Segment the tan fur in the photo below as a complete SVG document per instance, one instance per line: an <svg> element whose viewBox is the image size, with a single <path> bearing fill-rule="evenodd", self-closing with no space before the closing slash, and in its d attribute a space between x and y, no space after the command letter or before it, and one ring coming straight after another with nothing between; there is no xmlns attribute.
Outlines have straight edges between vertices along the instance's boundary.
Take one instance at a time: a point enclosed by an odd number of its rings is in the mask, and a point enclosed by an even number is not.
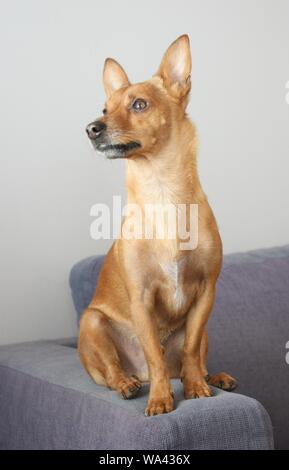
<svg viewBox="0 0 289 470"><path fill-rule="evenodd" d="M151 415L173 410L173 400L169 377L182 377L186 398L211 396L211 392L207 382L206 360L208 345L206 326L214 302L215 286L222 264L222 245L215 219L199 181L196 164L197 140L195 129L185 112L190 86L191 63L188 36L181 36L167 50L157 74L147 82L131 85L124 70L111 58L106 61L104 71L104 84L107 95L107 113L101 120L106 123L110 137L121 144L133 140L140 141L142 146L131 154L126 161L128 202L138 204L143 213L146 203L198 204L199 216L199 239L197 248L190 251L179 250L179 239L128 240L121 238L114 243L106 257L93 299L81 318L79 344L80 357L86 370L97 383L104 384L117 391L127 398L134 396L140 387L140 381L150 381L150 393L146 414ZM130 103L139 96L149 103L148 109L141 113L131 113ZM209 378L211 384L230 383L231 377L224 375L216 380Z"/></svg>

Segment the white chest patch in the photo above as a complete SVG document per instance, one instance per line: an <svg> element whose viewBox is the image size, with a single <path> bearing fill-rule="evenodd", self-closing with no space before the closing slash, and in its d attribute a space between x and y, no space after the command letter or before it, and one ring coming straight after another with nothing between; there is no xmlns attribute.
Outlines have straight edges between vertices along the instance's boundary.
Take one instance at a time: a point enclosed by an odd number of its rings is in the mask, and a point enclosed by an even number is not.
<svg viewBox="0 0 289 470"><path fill-rule="evenodd" d="M178 261L173 261L166 263L159 263L162 269L165 274L170 280L174 289L173 294L173 299L176 309L181 308L185 300L181 282L180 281L180 276L181 278L183 260Z"/></svg>

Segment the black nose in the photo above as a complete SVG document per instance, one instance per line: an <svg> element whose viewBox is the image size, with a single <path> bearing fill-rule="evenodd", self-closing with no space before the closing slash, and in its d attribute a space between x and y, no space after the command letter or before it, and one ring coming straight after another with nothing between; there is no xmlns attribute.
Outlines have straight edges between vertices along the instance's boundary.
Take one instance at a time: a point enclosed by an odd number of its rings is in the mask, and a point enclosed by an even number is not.
<svg viewBox="0 0 289 470"><path fill-rule="evenodd" d="M106 130L106 126L107 127L105 123L101 121L96 121L91 123L86 127L86 131L87 133L89 138L93 140L98 138L102 133L102 132Z"/></svg>

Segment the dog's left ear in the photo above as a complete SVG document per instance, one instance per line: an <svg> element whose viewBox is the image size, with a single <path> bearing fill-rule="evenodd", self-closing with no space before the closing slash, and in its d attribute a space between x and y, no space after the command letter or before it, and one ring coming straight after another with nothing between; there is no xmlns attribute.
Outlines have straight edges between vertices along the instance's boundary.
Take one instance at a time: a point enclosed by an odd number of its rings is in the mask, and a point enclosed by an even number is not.
<svg viewBox="0 0 289 470"><path fill-rule="evenodd" d="M165 53L158 71L156 75L160 76L163 80L165 86L171 95L177 98L184 98L190 90L191 84L190 78L191 70L191 61L190 44L188 35L182 35L171 44Z"/></svg>
<svg viewBox="0 0 289 470"><path fill-rule="evenodd" d="M126 73L122 67L118 62L108 57L105 61L103 72L103 81L106 94L109 99L113 92L121 88L129 85L129 81Z"/></svg>

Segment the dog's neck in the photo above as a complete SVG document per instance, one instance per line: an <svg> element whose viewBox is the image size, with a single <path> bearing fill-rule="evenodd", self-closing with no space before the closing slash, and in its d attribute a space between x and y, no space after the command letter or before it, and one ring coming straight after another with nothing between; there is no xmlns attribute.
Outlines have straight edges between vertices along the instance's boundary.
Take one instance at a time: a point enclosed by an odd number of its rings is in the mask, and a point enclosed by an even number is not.
<svg viewBox="0 0 289 470"><path fill-rule="evenodd" d="M137 204L142 207L146 204L168 204L166 203L179 204L200 203L205 197L200 184L197 171L196 157L197 151L197 140L195 128L188 118L185 118L179 128L174 133L165 147L156 155L152 155L139 157L127 161L127 181L128 203L132 203Z"/></svg>

